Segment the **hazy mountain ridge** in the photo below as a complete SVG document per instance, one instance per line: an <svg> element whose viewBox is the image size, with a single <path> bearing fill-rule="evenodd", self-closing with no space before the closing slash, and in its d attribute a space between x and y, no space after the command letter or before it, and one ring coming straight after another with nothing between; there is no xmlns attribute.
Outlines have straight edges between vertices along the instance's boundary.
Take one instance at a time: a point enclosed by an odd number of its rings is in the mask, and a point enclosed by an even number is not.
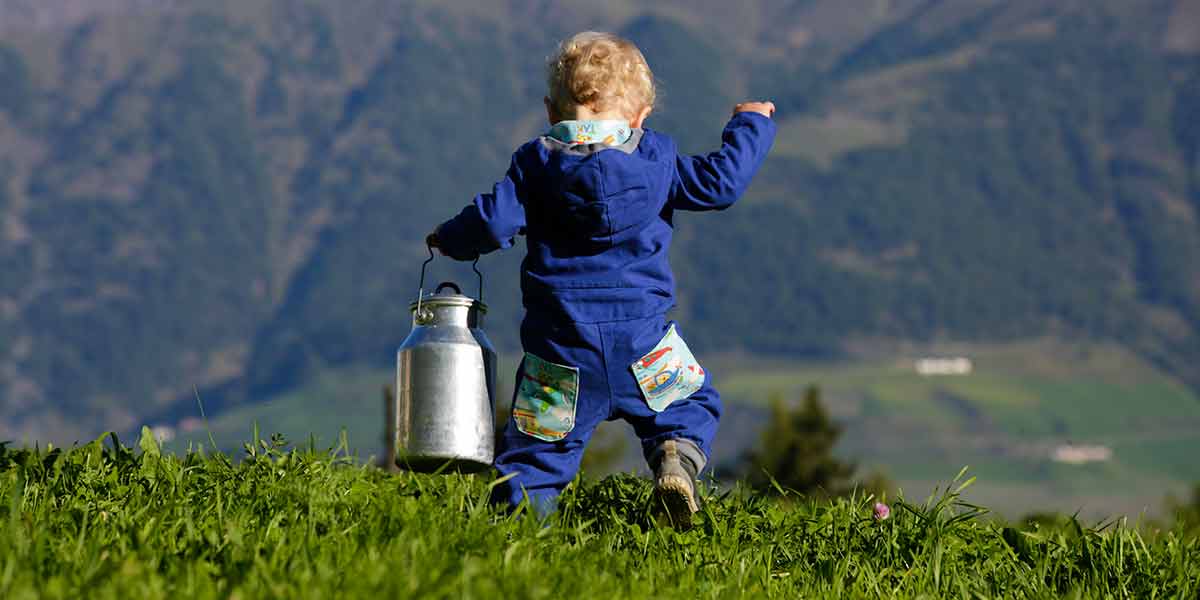
<svg viewBox="0 0 1200 600"><path fill-rule="evenodd" d="M203 10L150 11L86 20L81 25L0 39L0 77L14 83L0 93L0 261L0 395L7 436L129 427L142 415L188 408L193 384L217 405L245 401L296 384L312 367L386 360L406 330L424 232L494 180L515 144L540 130L541 60L555 38L584 26L620 29L642 44L664 86L664 105L650 122L695 152L713 146L729 103L749 95L775 98L781 107L779 147L743 206L719 216L681 217L675 263L681 282L680 316L701 347L769 352L835 354L846 340L862 336L1004 338L1053 333L1115 338L1190 378L1189 362L1200 356L1200 245L1197 149L1200 73L1178 24L1193 2L1155 2L1133 10L1121 3L989 2L753 3L734 15L664 3L654 13L621 3L604 14L521 2L487 10L461 5L362 3L336 9L320 2L212 3ZM511 344L518 314L514 253L484 260L495 339Z"/></svg>
<svg viewBox="0 0 1200 600"><path fill-rule="evenodd" d="M43 31L73 26L100 16L136 14L150 10L161 11L174 9L183 3L178 0L0 0L0 31L10 31L26 30Z"/></svg>

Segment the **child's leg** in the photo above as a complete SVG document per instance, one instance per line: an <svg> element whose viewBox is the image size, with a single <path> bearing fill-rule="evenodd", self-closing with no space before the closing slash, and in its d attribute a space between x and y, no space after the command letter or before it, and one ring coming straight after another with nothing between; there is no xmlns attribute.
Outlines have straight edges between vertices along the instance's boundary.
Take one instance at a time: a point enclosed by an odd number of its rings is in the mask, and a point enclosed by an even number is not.
<svg viewBox="0 0 1200 600"><path fill-rule="evenodd" d="M699 471L711 455L711 444L715 436L722 411L720 395L712 385L712 373L706 370L703 386L686 398L673 401L660 412L651 410L630 368L633 362L651 352L667 333L671 325L660 318L618 323L613 336L618 342L613 354L625 357L620 364L609 365L609 377L611 382L614 407L613 414L630 422L642 443L644 456L652 466L657 462L656 453L665 440L680 439L689 442L698 450L703 460L695 466ZM690 461L697 457L696 452L685 447L682 451ZM682 338L682 332L676 323L676 333Z"/></svg>
<svg viewBox="0 0 1200 600"><path fill-rule="evenodd" d="M719 395L711 385L709 373L697 365L677 327L674 336L668 337L671 325L659 320L627 322L615 325L611 337L617 341L613 354L619 364L609 366L614 406L613 414L629 421L642 442L644 455L653 472L656 497L675 528L686 529L691 526L691 515L700 509L695 489L695 478L708 462L722 408ZM644 394L630 365L639 360L638 371L648 389ZM694 377L703 372L703 382L696 384ZM653 404L647 402L645 393L652 394Z"/></svg>
<svg viewBox="0 0 1200 600"><path fill-rule="evenodd" d="M697 449L703 461L696 465L698 471L708 463L712 450L711 445L716 433L722 409L719 393L710 384L711 374L709 374L703 387L686 399L674 401L661 412L651 412L642 400L642 406L637 406L634 401L620 402L622 408L628 408L625 418L631 423L642 443L643 453L650 465L655 464L655 452L665 440L678 439L691 443ZM689 460L695 456L695 452L687 452Z"/></svg>
<svg viewBox="0 0 1200 600"><path fill-rule="evenodd" d="M515 506L527 497L535 511L543 516L555 510L558 496L578 471L586 443L594 429L584 431L579 426L564 440L552 442L535 439L520 431L511 418L498 444L498 453L494 465L501 476L516 474L510 479L493 488L492 503Z"/></svg>
<svg viewBox="0 0 1200 600"><path fill-rule="evenodd" d="M553 511L559 493L576 476L586 443L598 424L608 416L611 404L600 334L596 325L578 324L527 315L521 326L521 336L526 355L517 373L512 416L499 440L494 464L501 476L515 474L512 478L495 487L492 502L515 505L528 496L535 509L543 514Z"/></svg>

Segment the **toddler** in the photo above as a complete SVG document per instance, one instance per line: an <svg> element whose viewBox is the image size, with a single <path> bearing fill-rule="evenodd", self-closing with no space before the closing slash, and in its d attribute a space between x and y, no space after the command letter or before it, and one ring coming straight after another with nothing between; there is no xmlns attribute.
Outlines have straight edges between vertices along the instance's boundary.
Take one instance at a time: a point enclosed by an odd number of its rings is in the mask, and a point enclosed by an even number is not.
<svg viewBox="0 0 1200 600"><path fill-rule="evenodd" d="M693 482L707 462L722 409L719 394L685 342L678 325L664 318L674 304L674 282L668 259L675 211L721 210L730 206L743 194L771 147L775 133L772 102L739 103L724 130L720 150L704 156L679 156L671 138L643 126L655 103L655 86L650 68L636 45L610 33L582 32L564 41L548 63L548 95L544 100L551 129L515 150L505 178L428 236L427 243L456 260L471 260L483 253L512 246L517 235L526 235L527 254L520 270L525 315L519 331L525 355L517 372L511 419L498 443L495 467L503 475L516 474L495 488L494 501L514 505L526 496L540 513L552 512L559 493L576 475L587 441L601 421L620 418L632 424L654 475L656 494L675 527L687 528L699 505Z"/></svg>

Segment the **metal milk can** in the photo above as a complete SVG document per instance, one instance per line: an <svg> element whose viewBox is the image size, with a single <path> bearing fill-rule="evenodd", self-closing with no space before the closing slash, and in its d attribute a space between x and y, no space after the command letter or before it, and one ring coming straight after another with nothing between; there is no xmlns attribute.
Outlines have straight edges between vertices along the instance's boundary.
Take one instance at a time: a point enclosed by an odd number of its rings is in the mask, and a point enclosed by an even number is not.
<svg viewBox="0 0 1200 600"><path fill-rule="evenodd" d="M479 300L467 297L455 283L443 282L430 295L424 292L425 267L434 259L430 248L430 258L423 263L418 298L409 306L413 316L413 329L398 349L395 422L395 463L402 468L425 472L445 469L462 472L475 472L490 468L494 455L494 385L496 369L496 352L482 329L482 319L487 309L482 300L482 274L472 265L479 278Z"/></svg>

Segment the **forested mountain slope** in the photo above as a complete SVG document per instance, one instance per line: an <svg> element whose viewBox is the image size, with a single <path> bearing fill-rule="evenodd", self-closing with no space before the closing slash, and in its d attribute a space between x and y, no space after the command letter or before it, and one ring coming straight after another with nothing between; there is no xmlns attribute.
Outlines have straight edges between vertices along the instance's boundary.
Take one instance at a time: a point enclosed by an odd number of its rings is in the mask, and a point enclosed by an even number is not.
<svg viewBox="0 0 1200 600"><path fill-rule="evenodd" d="M672 258L682 286L678 316L704 351L835 356L850 343L877 338L995 340L1049 335L1114 340L1200 385L1200 134L1200 3L1189 1L853 1L613 3L470 3L268 0L181 3L0 0L0 433L0 437L63 440L193 410L195 385L215 410L289 388L323 365L386 364L406 331L426 232L502 174L512 147L544 128L542 62L557 38L583 28L615 29L639 42L661 82L663 103L648 125L671 133L691 152L712 148L731 102L753 96L776 100L781 134L772 157L744 203L721 215L683 215ZM520 252L483 259L493 338L511 348L520 308L514 275ZM436 262L440 277L465 274Z"/></svg>

